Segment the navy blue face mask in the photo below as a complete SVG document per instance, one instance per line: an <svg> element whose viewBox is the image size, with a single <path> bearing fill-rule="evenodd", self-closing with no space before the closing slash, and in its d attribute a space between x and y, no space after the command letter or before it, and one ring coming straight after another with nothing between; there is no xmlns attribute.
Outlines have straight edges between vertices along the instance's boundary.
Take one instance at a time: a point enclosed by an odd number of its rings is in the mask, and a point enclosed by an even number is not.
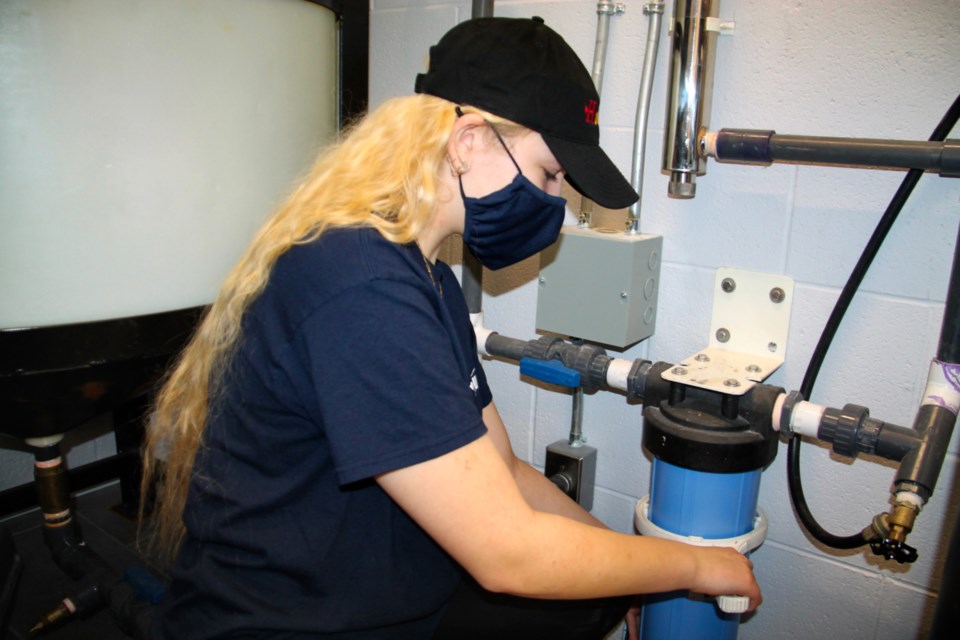
<svg viewBox="0 0 960 640"><path fill-rule="evenodd" d="M560 197L549 195L528 180L498 133L493 129L517 170L517 175L510 184L495 192L479 198L466 197L460 178L460 190L465 208L465 225L463 239L474 255L483 265L492 270L509 266L527 258L553 244L557 239L564 219L566 200Z"/></svg>

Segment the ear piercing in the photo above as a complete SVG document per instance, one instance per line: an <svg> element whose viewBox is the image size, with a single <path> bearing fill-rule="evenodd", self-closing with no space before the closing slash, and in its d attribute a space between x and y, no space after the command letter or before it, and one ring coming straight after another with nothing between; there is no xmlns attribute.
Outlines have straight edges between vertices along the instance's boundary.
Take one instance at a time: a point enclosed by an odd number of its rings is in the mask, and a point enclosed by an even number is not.
<svg viewBox="0 0 960 640"><path fill-rule="evenodd" d="M469 170L469 164L464 162L459 161L453 161L448 156L447 160L449 165L450 165L451 173L454 177L458 177L465 173Z"/></svg>

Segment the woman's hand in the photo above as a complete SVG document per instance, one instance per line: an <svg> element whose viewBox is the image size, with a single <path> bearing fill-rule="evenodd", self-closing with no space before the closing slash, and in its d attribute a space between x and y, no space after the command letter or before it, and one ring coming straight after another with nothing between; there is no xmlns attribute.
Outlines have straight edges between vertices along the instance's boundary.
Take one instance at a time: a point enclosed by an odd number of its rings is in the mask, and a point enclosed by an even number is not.
<svg viewBox="0 0 960 640"><path fill-rule="evenodd" d="M750 600L748 611L752 611L762 603L762 597L759 586L753 573L753 563L746 557L730 547L696 547L696 564L693 591L715 596L726 595L748 596Z"/></svg>

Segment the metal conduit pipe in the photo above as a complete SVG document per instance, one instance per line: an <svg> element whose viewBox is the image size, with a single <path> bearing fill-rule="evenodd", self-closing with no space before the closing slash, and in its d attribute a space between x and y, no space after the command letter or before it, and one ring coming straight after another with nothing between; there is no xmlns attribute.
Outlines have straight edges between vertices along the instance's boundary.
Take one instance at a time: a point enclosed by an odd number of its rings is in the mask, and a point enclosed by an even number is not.
<svg viewBox="0 0 960 640"><path fill-rule="evenodd" d="M593 61L591 69L591 77L599 97L602 93L602 87L607 49L610 19L614 15L624 13L624 4L606 1L600 1L597 5L598 18ZM582 196L581 201L580 212L578 216L578 226L585 227L591 226L594 201Z"/></svg>
<svg viewBox="0 0 960 640"><path fill-rule="evenodd" d="M664 2L650 2L644 6L643 12L649 16L647 38L638 101L638 105L635 125L634 154L631 173L631 185L640 197L629 209L625 232L631 236L640 233L640 214L647 131L651 99L659 46L662 17L664 6Z"/></svg>
<svg viewBox="0 0 960 640"><path fill-rule="evenodd" d="M960 140L932 141L908 141L881 139L865 139L775 134L775 131L735 129L722 129L716 132L708 132L703 137L703 152L719 161L768 165L774 162L818 163L841 166L875 167L929 170L936 171L943 177L960 177Z"/></svg>

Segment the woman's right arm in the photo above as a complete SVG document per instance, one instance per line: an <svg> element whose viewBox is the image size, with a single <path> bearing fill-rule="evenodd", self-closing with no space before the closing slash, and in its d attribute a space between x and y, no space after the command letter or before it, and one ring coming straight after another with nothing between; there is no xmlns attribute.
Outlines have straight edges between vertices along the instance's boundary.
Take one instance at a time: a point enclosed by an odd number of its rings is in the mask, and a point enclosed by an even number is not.
<svg viewBox="0 0 960 640"><path fill-rule="evenodd" d="M594 527L557 515L535 511L526 503L500 454L488 436L435 459L377 476L379 485L487 590L534 598L575 599L671 591L685 589L710 595L736 594L750 596L750 611L762 601L749 559L731 549L704 548L656 538L628 535Z"/></svg>

